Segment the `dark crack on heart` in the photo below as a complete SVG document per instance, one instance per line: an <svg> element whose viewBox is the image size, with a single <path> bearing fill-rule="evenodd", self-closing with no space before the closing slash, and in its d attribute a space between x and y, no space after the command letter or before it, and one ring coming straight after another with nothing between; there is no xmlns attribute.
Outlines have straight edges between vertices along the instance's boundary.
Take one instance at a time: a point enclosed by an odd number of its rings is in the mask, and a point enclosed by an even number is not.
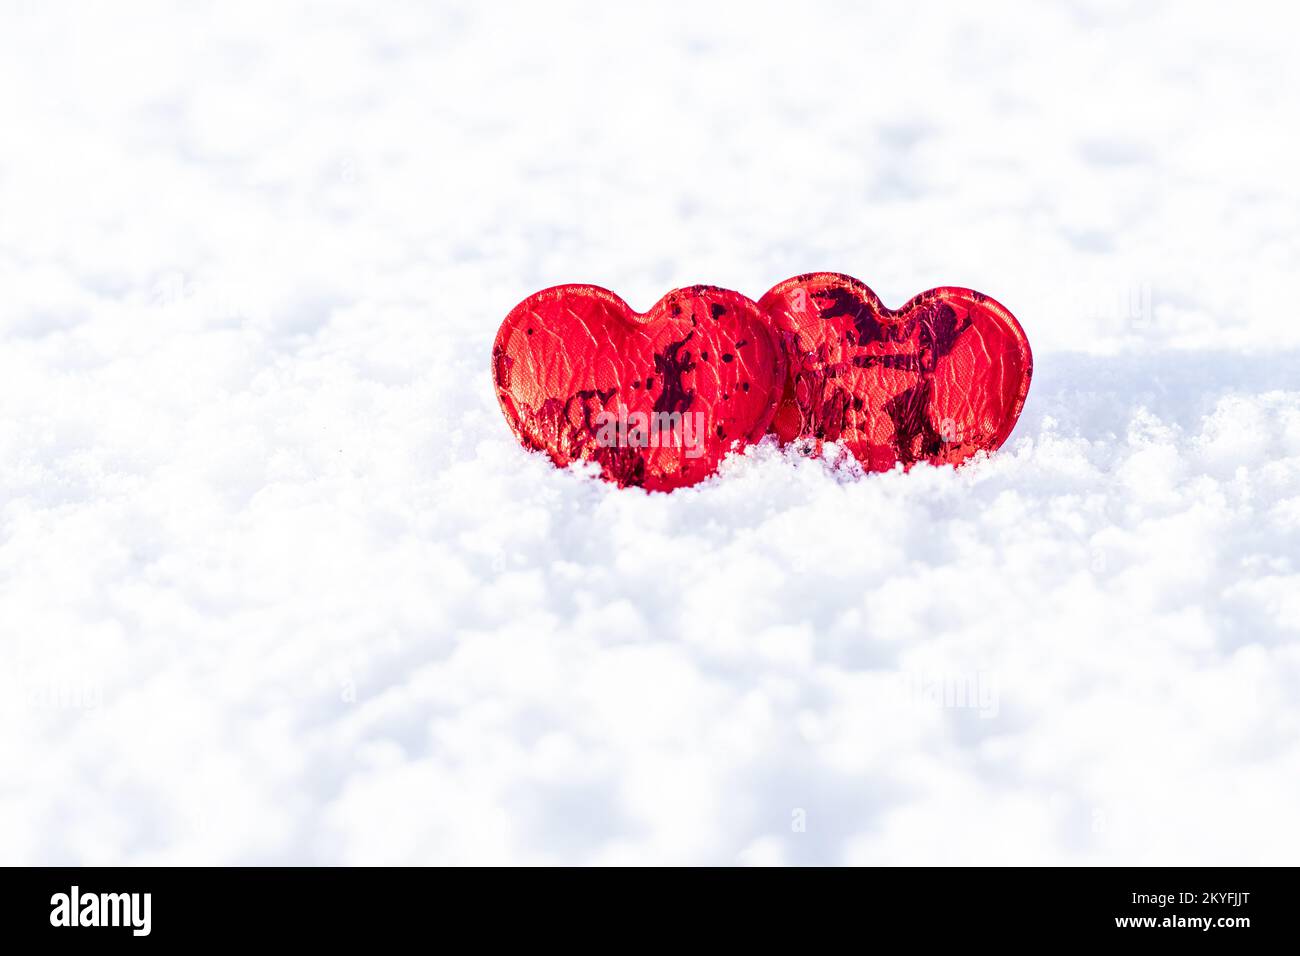
<svg viewBox="0 0 1300 956"><path fill-rule="evenodd" d="M676 353L696 334L692 330L681 340L670 343L660 352L654 355L655 370L663 376L663 388L654 405L654 412L659 413L681 413L688 410L694 398L694 390L686 389L683 380L685 374L694 370L696 366L688 351L679 357Z"/></svg>

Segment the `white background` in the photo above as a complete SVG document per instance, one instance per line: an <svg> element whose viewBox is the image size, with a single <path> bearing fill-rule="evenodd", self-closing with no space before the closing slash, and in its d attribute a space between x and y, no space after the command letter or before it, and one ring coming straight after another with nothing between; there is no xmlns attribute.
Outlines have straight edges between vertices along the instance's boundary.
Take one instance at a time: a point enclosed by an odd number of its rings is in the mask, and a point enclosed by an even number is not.
<svg viewBox="0 0 1300 956"><path fill-rule="evenodd" d="M682 4L426 3L69 4L3 0L0 28L0 863L668 862L681 863L1295 863L1300 846L1300 327L1294 311L1300 208L1295 14L1284 4ZM870 477L758 447L704 486L666 496L620 491L521 451L505 427L490 386L489 345L502 316L528 293L559 282L594 281L644 309L673 286L710 282L758 296L779 280L814 268L856 274L893 306L936 284L968 285L1014 310L1035 347L1036 374L1021 423L1002 452L966 467Z"/></svg>

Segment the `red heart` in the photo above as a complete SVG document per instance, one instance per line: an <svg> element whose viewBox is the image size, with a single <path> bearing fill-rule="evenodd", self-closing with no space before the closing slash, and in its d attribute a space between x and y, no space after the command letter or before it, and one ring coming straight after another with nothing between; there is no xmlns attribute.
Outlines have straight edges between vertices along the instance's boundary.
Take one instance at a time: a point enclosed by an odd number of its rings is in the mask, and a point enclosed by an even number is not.
<svg viewBox="0 0 1300 956"><path fill-rule="evenodd" d="M493 376L498 398L511 429L526 448L545 451L559 467L578 460L597 462L605 479L650 490L668 490L694 484L713 473L733 444L756 441L766 432L784 384L785 359L778 337L755 302L738 293L706 285L670 292L645 314L638 314L614 293L591 285L564 285L538 292L514 307L502 324L493 346Z"/></svg>
<svg viewBox="0 0 1300 956"><path fill-rule="evenodd" d="M787 382L771 429L783 440L839 441L871 472L924 461L957 464L980 451L997 449L1009 436L1023 407L1032 374L1032 357L1025 334L1011 313L989 297L965 288L941 287L919 294L899 310L886 309L870 288L852 277L833 273L811 273L784 281L764 295L759 303L781 334L788 358Z"/></svg>

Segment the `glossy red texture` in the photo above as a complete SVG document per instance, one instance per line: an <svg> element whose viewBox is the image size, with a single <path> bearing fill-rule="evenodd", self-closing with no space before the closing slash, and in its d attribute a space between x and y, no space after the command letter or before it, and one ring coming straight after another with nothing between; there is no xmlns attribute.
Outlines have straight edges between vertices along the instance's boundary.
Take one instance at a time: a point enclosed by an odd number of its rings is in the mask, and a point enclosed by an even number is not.
<svg viewBox="0 0 1300 956"><path fill-rule="evenodd" d="M562 285L536 293L517 305L503 321L494 343L492 367L498 400L513 432L526 448L543 451L561 468L577 460L597 462L604 479L660 492L691 485L712 474L732 446L758 440L766 433L785 381L784 353L773 329L754 301L734 291L699 285L667 294L646 313L638 314L611 291L589 285Z"/></svg>
<svg viewBox="0 0 1300 956"><path fill-rule="evenodd" d="M1012 314L991 298L967 288L941 287L920 294L896 311L884 307L873 291L855 278L835 273L812 273L784 281L765 294L759 303L780 333L788 357L787 380L772 429L784 443L839 441L871 472L921 462L958 464L979 452L997 449L1012 432L1027 396L1032 372L1032 355L1025 334Z"/></svg>

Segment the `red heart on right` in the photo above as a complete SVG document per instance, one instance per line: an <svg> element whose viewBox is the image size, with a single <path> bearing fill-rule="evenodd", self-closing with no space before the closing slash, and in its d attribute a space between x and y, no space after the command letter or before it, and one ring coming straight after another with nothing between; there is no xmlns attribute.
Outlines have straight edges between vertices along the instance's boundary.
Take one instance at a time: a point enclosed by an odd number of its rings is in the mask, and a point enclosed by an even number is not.
<svg viewBox="0 0 1300 956"><path fill-rule="evenodd" d="M1032 372L1032 356L1026 336L1011 312L987 296L965 288L941 287L922 293L897 310L886 309L872 290L855 278L835 273L812 273L786 280L765 293L759 303L781 335L789 363L785 388L771 428L784 443L801 440L840 442L870 471L887 471L900 463L958 464L979 452L997 449L1011 433L1025 401Z"/></svg>

